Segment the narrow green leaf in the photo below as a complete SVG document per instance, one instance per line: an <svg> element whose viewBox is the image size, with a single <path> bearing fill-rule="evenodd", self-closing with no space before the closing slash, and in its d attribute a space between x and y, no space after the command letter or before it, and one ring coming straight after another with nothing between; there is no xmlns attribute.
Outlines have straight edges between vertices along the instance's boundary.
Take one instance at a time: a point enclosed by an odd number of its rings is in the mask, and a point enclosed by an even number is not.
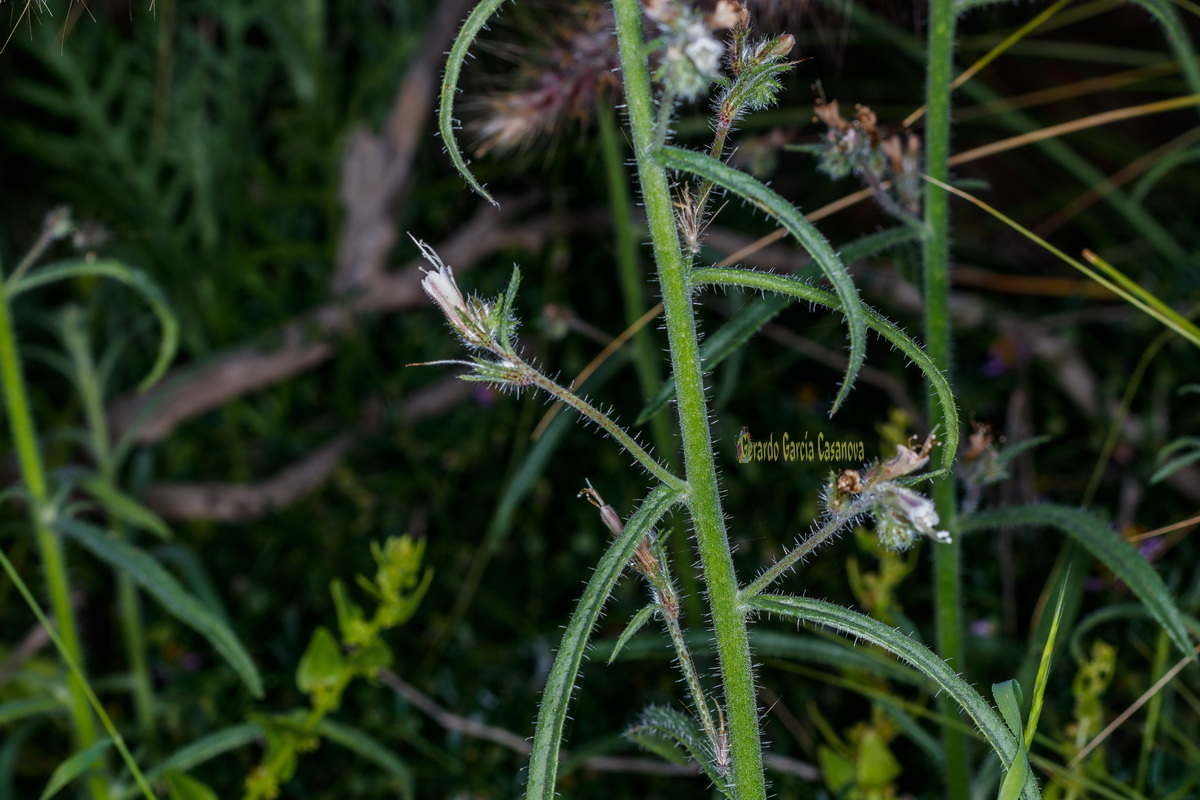
<svg viewBox="0 0 1200 800"><path fill-rule="evenodd" d="M625 737L672 763L683 764L693 761L701 767L715 787L728 797L727 780L718 773L711 762L712 749L693 718L677 710L662 706L650 706L641 713L636 723L625 732Z"/></svg>
<svg viewBox="0 0 1200 800"><path fill-rule="evenodd" d="M616 641L607 660L610 665L618 656L625 645L652 617L658 605L654 603L649 603L637 612Z"/></svg>
<svg viewBox="0 0 1200 800"><path fill-rule="evenodd" d="M1053 657L1057 635L1065 605L1065 594L1067 585L1065 582L1059 592L1054 615L1049 633L1042 651L1035 683L1034 693L1031 702L1024 739L1025 748L1028 749L1032 744L1039 721Z"/></svg>
<svg viewBox="0 0 1200 800"><path fill-rule="evenodd" d="M155 559L164 564L171 566L198 599L228 624L230 615L204 563L190 547L180 544L170 544L155 547L152 552Z"/></svg>
<svg viewBox="0 0 1200 800"><path fill-rule="evenodd" d="M104 531L78 520L63 518L53 522L54 529L78 542L95 556L130 577L135 583L152 596L172 615L205 637L233 668L255 697L263 697L262 682L254 663L231 628L210 609L193 596L151 556L126 542L109 537Z"/></svg>
<svg viewBox="0 0 1200 800"><path fill-rule="evenodd" d="M262 726L254 722L247 722L218 731L191 742L173 753L153 768L146 772L146 778L151 782L166 778L166 774L175 771L186 771L235 749L253 744L263 738L264 732ZM137 795L136 786L113 793L116 800L129 800Z"/></svg>
<svg viewBox="0 0 1200 800"><path fill-rule="evenodd" d="M399 783L401 796L407 800L415 798L414 780L411 770L405 762L395 756L392 751L378 740L358 728L336 722L327 718L317 724L315 731L324 739L343 747L381 768Z"/></svg>
<svg viewBox="0 0 1200 800"><path fill-rule="evenodd" d="M61 699L49 696L20 698L0 703L0 726L6 726L23 719L56 711L65 711L66 707Z"/></svg>
<svg viewBox="0 0 1200 800"><path fill-rule="evenodd" d="M1154 472L1148 480L1151 485L1159 483L1182 468L1200 460L1200 444L1192 444L1196 448L1165 463ZM1171 445L1188 445L1187 441L1177 440ZM1170 445L1159 454L1160 458L1168 454ZM1198 437L1186 437L1191 440ZM1174 449L1181 449L1180 446Z"/></svg>
<svg viewBox="0 0 1200 800"><path fill-rule="evenodd" d="M796 207L756 179L706 155L672 147L663 147L656 156L665 167L696 174L748 200L753 201L778 220L794 239L808 251L832 285L841 301L840 309L846 318L849 329L850 351L845 378L832 406L831 415L839 409L852 386L865 357L865 340L866 320L857 290L844 265L827 241Z"/></svg>
<svg viewBox="0 0 1200 800"><path fill-rule="evenodd" d="M750 630L749 635L752 649L757 659L776 658L822 665L827 667L860 670L882 678L919 686L924 684L924 678L916 671L879 652L855 647L852 642L830 635L826 638L810 634L767 630ZM621 659L628 661L675 657L670 640L664 632L657 631L632 638L621 650ZM695 655L715 653L715 644L709 631L690 631L684 634L689 648ZM593 653L602 654L611 652L615 646L615 640L609 639L593 643ZM610 662L617 659L616 653L609 657Z"/></svg>
<svg viewBox="0 0 1200 800"><path fill-rule="evenodd" d="M39 800L47 800L58 792L77 777L89 770L101 757L106 750L113 745L113 740L109 738L101 738L85 749L76 753L59 765L54 771L41 795Z"/></svg>
<svg viewBox="0 0 1200 800"><path fill-rule="evenodd" d="M829 602L809 598L774 595L759 595L747 601L750 608L825 626L848 636L866 641L889 651L915 668L956 702L967 713L1004 764L1011 764L1018 751L1019 743L996 712L978 692L924 645L869 617ZM1033 776L1029 775L1025 781L1023 797L1032 800L1041 796Z"/></svg>
<svg viewBox="0 0 1200 800"><path fill-rule="evenodd" d="M181 772L169 772L166 776L166 783L170 800L218 800L217 794L204 783Z"/></svg>
<svg viewBox="0 0 1200 800"><path fill-rule="evenodd" d="M134 527L152 534L167 541L171 538L171 530L160 517L140 503L122 491L110 481L104 479L98 475L91 475L80 481L80 487L98 501L108 514Z"/></svg>
<svg viewBox="0 0 1200 800"><path fill-rule="evenodd" d="M776 297L767 297L745 306L723 326L705 339L701 346L700 356L706 370L712 370L735 352L738 347L750 338L788 304ZM841 260L847 264L872 256L882 251L918 239L920 234L912 228L906 226L888 229L862 237L844 246L840 251ZM634 425L641 425L660 411L675 396L674 378L669 378L661 385L657 394L641 411Z"/></svg>
<svg viewBox="0 0 1200 800"><path fill-rule="evenodd" d="M448 55L439 100L439 128L448 153L455 167L472 188L493 205L499 206L469 169L455 137L454 103L462 66L476 37L506 0L481 0L468 16L454 42Z"/></svg>
<svg viewBox="0 0 1200 800"><path fill-rule="evenodd" d="M862 305L861 310L866 324L903 352L924 374L936 394L947 425L941 453L941 470L949 470L957 453L959 438L959 417L952 390L945 376L925 351L897 326L870 308ZM831 293L813 286L793 277L742 269L722 268L706 268L692 271L693 284L734 285L785 294L837 310L842 307L840 298Z"/></svg>
<svg viewBox="0 0 1200 800"><path fill-rule="evenodd" d="M609 595L638 545L653 526L671 507L682 499L681 495L662 486L653 490L603 556L589 580L577 607L570 619L548 677L537 719L529 770L529 779L526 797L530 800L553 800L563 728L576 678L592 630Z"/></svg>
<svg viewBox="0 0 1200 800"><path fill-rule="evenodd" d="M1159 576L1136 548L1122 538L1108 525L1095 516L1080 509L1049 504L1036 506L1022 506L986 511L958 521L958 534L1009 526L1050 526L1066 533L1103 563L1134 592L1179 649L1190 658L1196 659L1180 610Z"/></svg>
<svg viewBox="0 0 1200 800"><path fill-rule="evenodd" d="M919 230L911 226L904 225L886 229L865 235L846 244L839 249L838 253L843 264L850 265L857 261L874 256L882 252L910 242L918 241L921 235Z"/></svg>
<svg viewBox="0 0 1200 800"><path fill-rule="evenodd" d="M56 281L79 277L106 277L118 280L133 289L143 297L156 315L162 329L162 335L156 360L149 373L139 385L139 390L144 391L160 379L173 359L178 346L179 326L163 292L157 284L144 273L121 262L113 260L100 259L93 261L70 261L47 265L22 276L8 288L9 302L21 293Z"/></svg>
<svg viewBox="0 0 1200 800"><path fill-rule="evenodd" d="M310 694L321 687L335 685L341 678L346 665L341 647L328 629L321 625L314 633L302 657L296 673L296 685L304 694Z"/></svg>
<svg viewBox="0 0 1200 800"><path fill-rule="evenodd" d="M1200 94L1200 64L1187 27L1183 22L1175 5L1169 0L1130 0L1139 5L1160 23L1164 29L1168 44L1179 64L1186 83L1192 93Z"/></svg>
<svg viewBox="0 0 1200 800"><path fill-rule="evenodd" d="M1018 800L1028 775L1028 764L1021 717L1020 686L1014 679L993 685L992 690L999 709L1007 725L1018 742L1018 753L1009 765L998 796L998 800Z"/></svg>

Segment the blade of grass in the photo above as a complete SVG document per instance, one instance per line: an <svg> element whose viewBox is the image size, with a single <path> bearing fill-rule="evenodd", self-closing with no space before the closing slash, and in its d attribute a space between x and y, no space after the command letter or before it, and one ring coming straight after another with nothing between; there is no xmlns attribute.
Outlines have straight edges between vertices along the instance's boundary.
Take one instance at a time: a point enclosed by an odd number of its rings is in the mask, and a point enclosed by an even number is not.
<svg viewBox="0 0 1200 800"><path fill-rule="evenodd" d="M120 734L89 684L84 673L54 626L45 615L31 592L2 549L0 549L0 564L20 593L28 606L51 639L83 693L130 770L143 796L149 800L156 800L155 796Z"/></svg>
<svg viewBox="0 0 1200 800"><path fill-rule="evenodd" d="M1043 648L1038 668L1033 695L1030 702L1030 708L1024 736L1024 744L1026 749L1031 747L1037 728L1043 705L1044 695L1048 682L1055 644L1064 606L1066 583L1059 594L1049 634Z"/></svg>
<svg viewBox="0 0 1200 800"><path fill-rule="evenodd" d="M1119 276L1119 283L1111 281L1080 263L993 207L966 192L928 176L924 176L927 181L976 205L1051 253L1158 321L1195 345L1200 348L1200 329L1175 312L1147 291L1106 263L1101 268L1110 275ZM1085 250L1085 257L1100 266L1102 260Z"/></svg>

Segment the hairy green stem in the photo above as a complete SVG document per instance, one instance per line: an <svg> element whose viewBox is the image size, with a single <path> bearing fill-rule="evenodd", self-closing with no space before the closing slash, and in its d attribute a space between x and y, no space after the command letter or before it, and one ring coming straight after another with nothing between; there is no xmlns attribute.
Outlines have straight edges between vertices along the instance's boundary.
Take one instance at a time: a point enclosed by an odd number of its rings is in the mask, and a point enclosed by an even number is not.
<svg viewBox="0 0 1200 800"><path fill-rule="evenodd" d="M65 654L82 669L83 660L75 617L71 602L65 559L60 540L48 526L48 488L26 391L7 294L7 286L0 285L0 372L10 428L19 466L29 497L31 520L40 552L52 609L63 644ZM85 684L80 673L69 676L69 705L76 746L81 750L96 742L95 721L89 708ZM95 774L87 781L93 800L105 800L107 792L103 779Z"/></svg>
<svg viewBox="0 0 1200 800"><path fill-rule="evenodd" d="M625 94L640 183L658 270L679 412L680 428L689 496L687 501L707 588L728 714L734 791L740 800L764 800L766 793L753 675L745 618L737 606L737 582L721 509L691 295L674 219L667 173L654 159L655 117L641 21L641 4L635 0L613 0Z"/></svg>
<svg viewBox="0 0 1200 800"><path fill-rule="evenodd" d="M649 472L674 491L686 491L685 483L655 459L622 428L589 403L541 373L536 369L509 353L506 358L517 363L518 367L530 382L573 408L585 417L595 423L620 443Z"/></svg>
<svg viewBox="0 0 1200 800"><path fill-rule="evenodd" d="M743 604L748 600L758 595L818 547L837 533L843 527L852 521L874 502L861 499L852 503L842 512L833 516L822 526L811 534L769 568L765 570L751 583L739 592L739 604Z"/></svg>
<svg viewBox="0 0 1200 800"><path fill-rule="evenodd" d="M956 14L953 0L930 0L927 69L926 170L931 177L945 182L949 176L951 90ZM925 195L925 232L923 262L926 349L938 368L949 375L951 367L951 334L948 298L949 276L949 196L944 190L927 183ZM960 674L965 670L962 636L961 587L961 539L955 535L953 543L933 548L937 652ZM943 728L947 798L963 798L970 793L966 735L948 726ZM935 481L931 492L942 524L953 531L956 509L953 478L945 475ZM929 400L929 418L946 426L948 422L932 396ZM939 696L940 711L947 717L957 713L955 703L949 696Z"/></svg>
<svg viewBox="0 0 1200 800"><path fill-rule="evenodd" d="M646 281L638 256L637 230L640 226L634 219L634 204L624 163L625 156L618 133L615 114L612 108L600 108L597 113L602 151L614 224L615 253L627 324L632 326L647 312L645 295ZM660 357L650 331L643 329L635 334L633 340L633 357L643 398L648 402L654 398L661 383ZM670 549L675 556L688 614L698 620L702 614L695 573L687 555L689 547L685 528L677 518L672 526L670 537ZM674 468L676 457L674 438L669 426L669 415L660 413L649 419L651 438L660 456L668 467Z"/></svg>
<svg viewBox="0 0 1200 800"><path fill-rule="evenodd" d="M677 660L693 700L694 710L699 716L705 732L711 744L716 745L719 738L708 705L708 698L704 691L689 648L678 618L677 612L673 614L660 602L660 608L666 628L675 648ZM677 599L673 599L677 607Z"/></svg>

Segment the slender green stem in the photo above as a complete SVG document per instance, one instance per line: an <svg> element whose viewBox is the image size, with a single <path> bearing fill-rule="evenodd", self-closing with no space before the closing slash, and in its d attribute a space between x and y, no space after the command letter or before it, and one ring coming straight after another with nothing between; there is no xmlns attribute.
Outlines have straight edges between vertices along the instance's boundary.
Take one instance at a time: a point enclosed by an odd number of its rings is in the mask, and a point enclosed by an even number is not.
<svg viewBox="0 0 1200 800"><path fill-rule="evenodd" d="M691 294L676 228L667 173L654 159L654 108L641 24L641 4L636 0L613 0L626 99L639 177L657 265L675 382L689 498L687 502L706 581L729 720L733 786L739 800L764 800L766 794L752 666L745 619L737 604L737 585L720 502Z"/></svg>
<svg viewBox="0 0 1200 800"><path fill-rule="evenodd" d="M586 401L571 392L526 363L509 353L508 358L518 363L518 367L528 378L530 382L570 406L603 429L615 439L649 472L674 491L686 491L686 485L668 469L651 456L632 436L603 413Z"/></svg>
<svg viewBox="0 0 1200 800"><path fill-rule="evenodd" d="M3 551L0 548L0 564L63 656L72 675L78 681L85 704L90 704L121 755L146 800L155 800L155 796L123 738L88 683L78 660L72 656L66 642L38 605L30 590ZM98 775L93 775L88 782L92 795L99 800L107 800L110 796L102 778Z"/></svg>
<svg viewBox="0 0 1200 800"><path fill-rule="evenodd" d="M937 179L945 182L949 178L950 122L953 47L956 27L956 12L953 0L930 0L926 98L927 106L926 143L927 173ZM950 237L948 194L927 183L925 195L924 284L926 349L937 367L949 375L951 367L951 335L948 298ZM956 536L951 544L933 548L937 651L959 674L965 671L962 637L961 586L961 539ZM946 791L949 798L961 798L969 795L969 771L966 736L960 731L945 726L943 733L946 765ZM931 493L942 524L953 531L956 508L953 479L948 475L935 480ZM932 396L929 401L929 418L946 426L948 422ZM938 700L942 713L948 716L956 713L954 700L942 695Z"/></svg>
<svg viewBox="0 0 1200 800"><path fill-rule="evenodd" d="M742 589L739 595L739 605L744 603L762 592L794 566L863 512L873 501L864 499L852 503L840 513L833 516L822 526L811 534L769 568L765 570L751 583Z"/></svg>
<svg viewBox="0 0 1200 800"><path fill-rule="evenodd" d="M50 530L46 517L48 513L48 489L28 400L5 286L0 286L0 373L14 446L29 498L31 520L42 559L51 605L63 643L65 657L81 666L69 676L70 710L76 745L80 751L96 742L95 721L88 706L87 687L82 677L82 654L74 612L70 600L70 592L64 555L59 538ZM94 800L102 800L108 796L102 777L95 775L87 783Z"/></svg>
<svg viewBox="0 0 1200 800"><path fill-rule="evenodd" d="M115 485L117 476L117 461L113 455L103 401L103 384L92 356L82 312L73 306L65 311L62 318L63 338L75 369L75 384L81 399L91 441L93 456L102 478L110 484ZM154 692L146 650L146 639L136 584L126 571L116 573L118 612L131 677L133 701L139 732L144 742L154 742ZM113 520L111 526L114 535L125 539L125 533L119 521Z"/></svg>
<svg viewBox="0 0 1200 800"><path fill-rule="evenodd" d="M660 608L666 628L675 648L677 660L692 698L695 712L699 715L701 723L710 741L715 747L719 738L708 705L708 699L699 680L699 676L678 619L677 613L673 614L660 602Z"/></svg>

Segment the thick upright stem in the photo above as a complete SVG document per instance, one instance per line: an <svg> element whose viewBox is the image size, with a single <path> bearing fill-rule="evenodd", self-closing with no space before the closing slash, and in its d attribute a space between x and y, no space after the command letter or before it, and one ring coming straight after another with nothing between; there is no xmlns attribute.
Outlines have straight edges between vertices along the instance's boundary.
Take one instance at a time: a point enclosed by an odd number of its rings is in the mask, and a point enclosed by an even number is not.
<svg viewBox="0 0 1200 800"><path fill-rule="evenodd" d="M51 531L45 518L48 498L48 489L29 406L7 297L0 284L0 374L10 427L20 469L29 497L31 519L40 552L52 609L62 641L71 658L82 667L83 661L74 612L72 607L64 556L59 538ZM70 698L69 706L77 748L82 749L91 745L96 739L95 723L81 682L72 674L68 679ZM90 794L97 800L108 797L102 778L95 776L88 780Z"/></svg>
<svg viewBox="0 0 1200 800"><path fill-rule="evenodd" d="M764 800L766 794L752 668L745 620L737 605L737 584L720 503L691 295L675 224L667 174L654 160L654 110L641 23L641 4L635 0L613 0L629 119L639 176L658 272L677 396L688 493L687 502L700 553L714 628L730 727L731 780L738 800Z"/></svg>
<svg viewBox="0 0 1200 800"><path fill-rule="evenodd" d="M926 129L927 172L932 177L945 182L948 178L952 67L956 17L953 0L930 0L926 100L928 109ZM948 194L938 187L927 184L925 199L926 237L924 243L925 340L929 354L939 369L949 373L951 368L951 336L948 300L949 241ZM956 536L954 543L933 548L937 651L960 673L964 671L961 604L961 543ZM961 731L947 726L942 730L947 768L947 797L964 798L970 792L966 735ZM946 476L935 481L932 493L942 524L952 530L956 513L953 478ZM954 701L946 695L939 698L942 713L951 717L958 713ZM929 418L947 424L932 396L929 402Z"/></svg>

